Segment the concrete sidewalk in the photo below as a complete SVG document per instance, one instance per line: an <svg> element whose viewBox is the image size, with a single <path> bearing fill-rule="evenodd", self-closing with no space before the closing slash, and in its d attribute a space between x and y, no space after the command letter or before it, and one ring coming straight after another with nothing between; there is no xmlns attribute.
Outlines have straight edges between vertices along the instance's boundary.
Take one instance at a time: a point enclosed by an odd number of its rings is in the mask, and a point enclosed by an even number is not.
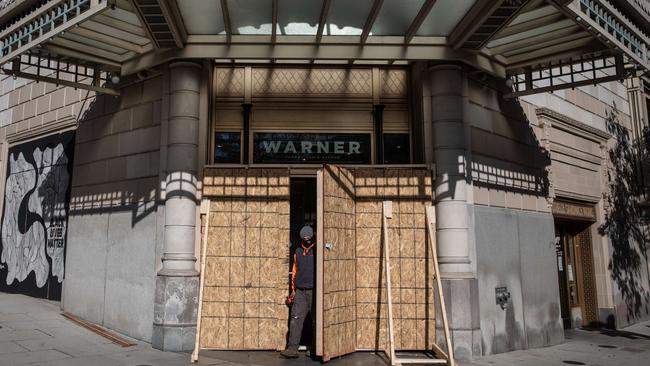
<svg viewBox="0 0 650 366"><path fill-rule="evenodd" d="M190 366L189 354L183 353L163 352L152 348L149 344L135 341L136 346L124 348L75 324L62 316L58 303L20 295L0 293L0 366L20 365L61 366ZM462 366L483 365L594 365L598 366L613 365L639 366L650 364L650 321L621 331L587 330L567 331L565 343L551 347L513 352L484 357L472 362L460 362ZM276 352L223 352L207 351L202 353L198 365L220 365L227 366L258 365L278 366L319 365L306 357L295 360L281 360ZM386 365L384 357L370 353L358 353L329 361L329 366L341 366L346 365L363 366Z"/></svg>
<svg viewBox="0 0 650 366"><path fill-rule="evenodd" d="M151 348L149 344L138 342L136 346L124 348L62 317L59 303L36 299L21 295L0 293L0 355L0 366L19 365L80 366L116 366L157 365L155 366L189 365L189 355L159 351ZM203 358L200 365L229 365L222 361Z"/></svg>
<svg viewBox="0 0 650 366"><path fill-rule="evenodd" d="M494 365L506 366L515 365L538 365L542 366L559 365L584 365L603 366L608 365L645 366L650 365L650 322L644 322L620 331L614 331L602 329L592 330L569 330L565 332L565 342L556 346L518 351L486 356L472 362L460 362L464 366L479 365L483 366Z"/></svg>

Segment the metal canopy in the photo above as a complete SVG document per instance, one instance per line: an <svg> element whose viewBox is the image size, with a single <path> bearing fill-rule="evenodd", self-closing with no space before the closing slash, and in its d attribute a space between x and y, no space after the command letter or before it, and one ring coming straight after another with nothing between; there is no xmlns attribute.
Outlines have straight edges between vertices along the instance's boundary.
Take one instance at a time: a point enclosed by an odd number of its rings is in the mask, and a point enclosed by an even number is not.
<svg viewBox="0 0 650 366"><path fill-rule="evenodd" d="M29 0L15 3L13 9L0 9L0 65L12 62L20 55L32 55L90 67L109 73L131 74L167 61L182 58L204 58L247 63L262 62L356 64L387 64L443 60L460 61L501 77L523 74L528 67L551 63L569 63L581 58L619 55L642 68L649 68L647 49L650 43L644 21L650 18L638 4L617 8L606 0L245 0ZM635 11L634 16L626 16L623 12Z"/></svg>
<svg viewBox="0 0 650 366"><path fill-rule="evenodd" d="M36 2L27 13L16 15L5 23L4 29L0 33L0 64L4 73L40 81L45 81L112 94L116 93L103 85L111 74L119 74L124 63L138 56L153 51L152 42L129 1L86 0L53 0L55 1Z"/></svg>

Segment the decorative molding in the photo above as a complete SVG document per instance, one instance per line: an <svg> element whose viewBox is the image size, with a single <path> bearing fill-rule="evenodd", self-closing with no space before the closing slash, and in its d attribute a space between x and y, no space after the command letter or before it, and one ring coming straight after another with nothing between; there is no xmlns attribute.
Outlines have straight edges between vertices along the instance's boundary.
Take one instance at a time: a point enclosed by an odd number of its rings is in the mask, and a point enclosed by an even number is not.
<svg viewBox="0 0 650 366"><path fill-rule="evenodd" d="M552 207L552 211L553 215L557 217L573 218L586 219L584 220L596 221L597 217L595 207L592 205L581 204L577 203L560 200L556 199L553 203Z"/></svg>
<svg viewBox="0 0 650 366"><path fill-rule="evenodd" d="M288 68L254 68L252 76L252 91L253 97L266 96L292 96L296 95L305 96L309 95L316 96L338 96L368 98L372 98L372 77L370 69L336 69L324 68L320 69L314 68L310 69Z"/></svg>
<svg viewBox="0 0 650 366"><path fill-rule="evenodd" d="M244 68L216 68L215 73L216 83L214 93L216 97L243 97L245 88L244 89L245 82L244 84L245 77L244 72Z"/></svg>
<svg viewBox="0 0 650 366"><path fill-rule="evenodd" d="M21 143L53 133L60 133L72 129L76 129L77 125L77 119L73 116L67 116L60 120L34 128L26 130L11 132L7 132L6 139L9 144L12 145L19 142Z"/></svg>
<svg viewBox="0 0 650 366"><path fill-rule="evenodd" d="M571 118L563 114L545 107L535 109L536 115L540 118L545 118L550 122L552 127L560 129L580 136L599 143L610 139L611 135L608 133Z"/></svg>
<svg viewBox="0 0 650 366"><path fill-rule="evenodd" d="M382 98L395 98L406 99L408 87L407 78L407 70L391 69L381 70L381 90L380 94Z"/></svg>

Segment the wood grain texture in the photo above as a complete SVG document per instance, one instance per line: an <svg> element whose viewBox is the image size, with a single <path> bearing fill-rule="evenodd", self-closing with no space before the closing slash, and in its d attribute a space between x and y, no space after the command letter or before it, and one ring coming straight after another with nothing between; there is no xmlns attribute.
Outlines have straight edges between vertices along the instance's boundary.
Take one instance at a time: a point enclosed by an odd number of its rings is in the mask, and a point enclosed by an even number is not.
<svg viewBox="0 0 650 366"><path fill-rule="evenodd" d="M288 270L289 213L289 178L287 169L219 169L205 169L204 178L204 196L210 199L210 227L208 236L200 343L201 348L262 350L267 349L278 350L284 348L287 329L288 310L283 301L289 289L286 274Z"/></svg>
<svg viewBox="0 0 650 366"><path fill-rule="evenodd" d="M325 166L323 172L323 242L332 244L332 250L324 250L323 268L323 360L327 362L331 358L350 353L356 351L356 319L355 292L356 286L355 279L356 257L354 184L354 176L350 170L334 166Z"/></svg>
<svg viewBox="0 0 650 366"><path fill-rule="evenodd" d="M430 350L435 340L435 310L433 292L434 288L431 258L427 246L425 207L431 203L432 183L430 174L424 169L354 169L356 197L356 228L357 263L356 267L357 349L388 350L387 302L381 228L382 202L388 200L393 202L393 218L388 220L388 233L390 244L392 295L395 342L395 350Z"/></svg>

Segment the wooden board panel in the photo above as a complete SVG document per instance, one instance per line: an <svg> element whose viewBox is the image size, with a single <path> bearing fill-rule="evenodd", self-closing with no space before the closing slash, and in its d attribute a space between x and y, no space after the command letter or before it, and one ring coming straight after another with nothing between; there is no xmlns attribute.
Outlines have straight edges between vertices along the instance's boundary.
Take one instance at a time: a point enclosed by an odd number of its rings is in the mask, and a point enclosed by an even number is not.
<svg viewBox="0 0 650 366"><path fill-rule="evenodd" d="M332 358L354 352L356 348L355 270L356 266L355 255L356 251L354 217L355 213L354 192L354 178L350 170L334 166L325 166L323 170L323 242L331 245L331 249L326 248L323 252L323 297L322 312L323 326L322 331L323 353L323 360L327 361Z"/></svg>
<svg viewBox="0 0 650 366"><path fill-rule="evenodd" d="M357 349L387 350L388 344L387 304L382 237L382 201L387 200L392 201L393 215L388 221L390 248L393 313L396 350L431 350L435 339L435 318L433 265L427 241L425 207L431 203L432 185L430 173L424 169L378 169L364 168L354 170L356 201L356 255L357 259L356 274L356 304L357 316L356 345Z"/></svg>
<svg viewBox="0 0 650 366"><path fill-rule="evenodd" d="M210 199L210 217L206 255L206 264L204 278L204 290L201 319L200 347L214 349L284 349L287 329L288 309L284 304L287 288L286 274L288 266L289 218L289 177L287 169L206 169L204 176L204 196Z"/></svg>

